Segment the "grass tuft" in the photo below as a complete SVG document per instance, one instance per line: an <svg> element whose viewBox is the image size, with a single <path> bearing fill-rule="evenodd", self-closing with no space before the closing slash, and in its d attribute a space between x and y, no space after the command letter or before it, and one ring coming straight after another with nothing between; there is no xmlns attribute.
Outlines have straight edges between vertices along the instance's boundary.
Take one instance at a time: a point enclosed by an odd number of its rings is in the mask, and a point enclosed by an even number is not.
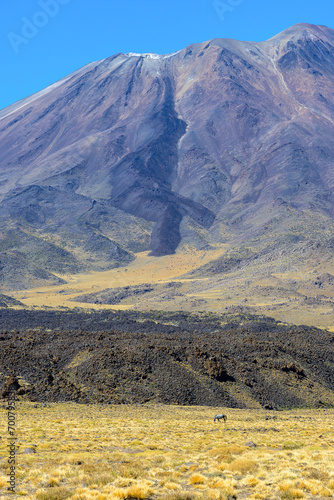
<svg viewBox="0 0 334 500"><path fill-rule="evenodd" d="M73 492L73 491L65 487L58 487L50 489L47 491L42 491L37 493L36 496L37 500L64 500L71 497Z"/></svg>
<svg viewBox="0 0 334 500"><path fill-rule="evenodd" d="M204 484L206 480L206 478L202 475L198 473L197 474L193 474L189 479L189 483L192 484Z"/></svg>
<svg viewBox="0 0 334 500"><path fill-rule="evenodd" d="M231 463L227 465L226 464L226 469L232 472L237 473L244 474L251 473L255 472L258 466L256 462L254 460L245 458L238 458Z"/></svg>

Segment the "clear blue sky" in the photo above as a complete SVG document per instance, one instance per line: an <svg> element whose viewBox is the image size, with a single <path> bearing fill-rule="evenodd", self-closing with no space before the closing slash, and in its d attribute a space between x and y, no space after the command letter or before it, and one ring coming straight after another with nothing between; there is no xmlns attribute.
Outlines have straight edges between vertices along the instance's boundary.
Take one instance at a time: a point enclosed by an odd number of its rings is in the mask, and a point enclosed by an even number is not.
<svg viewBox="0 0 334 500"><path fill-rule="evenodd" d="M220 0L220 16L214 6L214 0L57 0L0 0L0 46L1 52L0 109L45 87L90 62L108 57L119 52L144 52L169 53L181 49L190 44L218 37L257 41L265 40L294 24L301 22L326 25L334 29L334 0Z"/></svg>

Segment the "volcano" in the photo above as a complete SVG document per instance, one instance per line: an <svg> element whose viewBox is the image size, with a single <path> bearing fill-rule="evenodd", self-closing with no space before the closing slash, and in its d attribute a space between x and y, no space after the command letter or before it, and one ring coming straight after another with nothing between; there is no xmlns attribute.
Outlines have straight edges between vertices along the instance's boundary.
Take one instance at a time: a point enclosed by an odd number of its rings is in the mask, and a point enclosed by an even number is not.
<svg viewBox="0 0 334 500"><path fill-rule="evenodd" d="M244 42L227 39L217 39L193 45L170 55L121 53L86 66L38 93L0 111L0 283L3 291L66 283L66 275L92 271L100 271L128 265L138 252L148 251L155 257L173 254L186 246L203 250L226 246L247 248L247 259L259 257L268 244L272 255L284 244L301 255L311 245L321 244L327 256L333 253L334 181L334 31L324 26L298 24L263 42ZM203 269L206 277L218 263Z"/></svg>

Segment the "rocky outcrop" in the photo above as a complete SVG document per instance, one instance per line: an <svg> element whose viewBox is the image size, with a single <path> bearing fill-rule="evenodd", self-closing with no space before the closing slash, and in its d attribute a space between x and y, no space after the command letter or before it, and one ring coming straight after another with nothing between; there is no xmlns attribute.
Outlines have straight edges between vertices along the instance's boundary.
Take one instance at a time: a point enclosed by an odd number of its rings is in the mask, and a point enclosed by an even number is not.
<svg viewBox="0 0 334 500"><path fill-rule="evenodd" d="M17 377L16 386L21 385L26 393L22 397L37 401L67 401L113 403L141 403L152 401L170 404L203 405L259 408L264 405L267 409L302 406L334 405L333 333L303 326L283 325L269 318L246 315L216 315L210 314L192 315L184 312L168 313L105 312L95 313L36 311L12 311L7 309L0 312L1 323L8 326L0 335L0 361L1 367L0 384L7 380L5 389L9 387L7 377L14 371Z"/></svg>

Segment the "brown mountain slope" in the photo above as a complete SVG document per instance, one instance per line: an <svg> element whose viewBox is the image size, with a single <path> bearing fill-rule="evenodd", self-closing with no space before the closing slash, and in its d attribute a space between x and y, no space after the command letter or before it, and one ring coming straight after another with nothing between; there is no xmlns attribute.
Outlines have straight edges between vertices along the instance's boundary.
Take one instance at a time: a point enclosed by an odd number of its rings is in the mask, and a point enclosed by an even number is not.
<svg viewBox="0 0 334 500"><path fill-rule="evenodd" d="M288 242L286 258L297 249L290 241L319 242L330 251L334 211L333 142L334 32L327 27L299 24L265 42L258 43L219 39L190 46L174 54L163 56L152 54L120 54L89 65L41 92L0 112L0 276L4 290L28 288L30 281L33 286L59 282L59 275L72 274L84 270L101 271L129 263L134 257L133 252L148 250L155 256L171 254L186 245L201 249L218 248L227 243L232 247L249 247L258 255L272 243L271 256ZM17 261L17 278L13 279L5 269Z"/></svg>

